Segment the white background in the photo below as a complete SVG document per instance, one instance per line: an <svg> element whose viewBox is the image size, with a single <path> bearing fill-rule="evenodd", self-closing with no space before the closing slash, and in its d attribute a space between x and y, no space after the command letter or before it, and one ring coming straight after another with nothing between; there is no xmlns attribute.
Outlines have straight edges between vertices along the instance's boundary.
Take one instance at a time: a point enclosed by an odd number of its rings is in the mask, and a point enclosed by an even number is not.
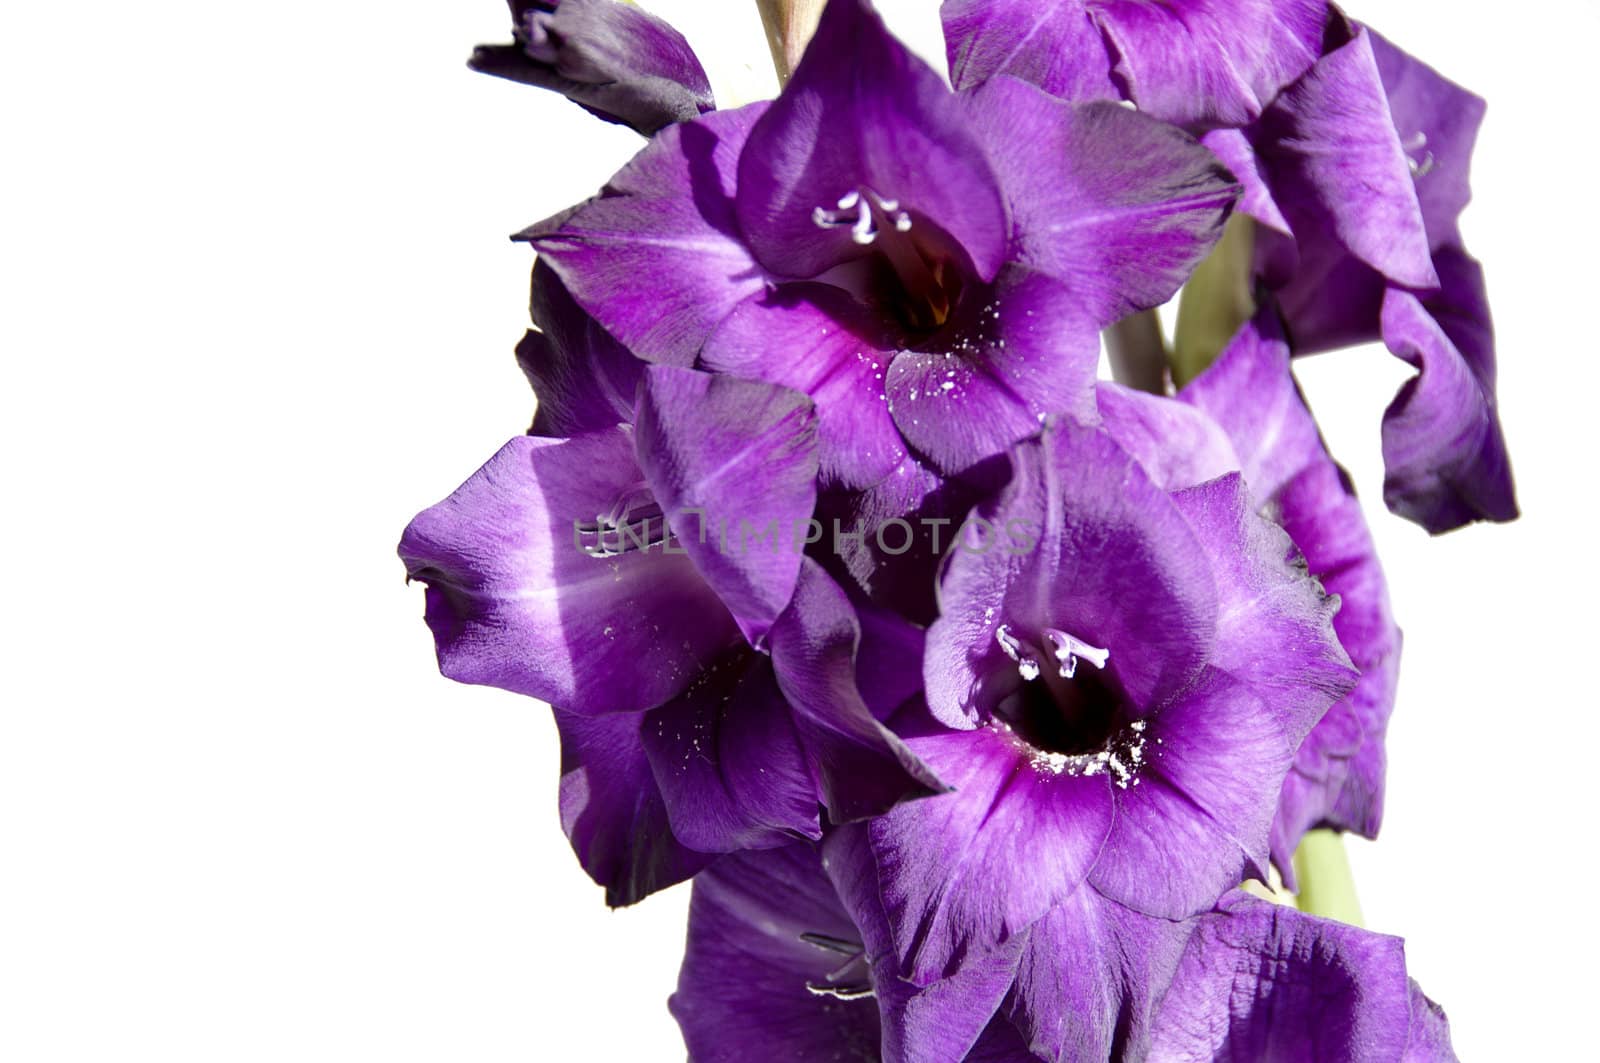
<svg viewBox="0 0 1600 1063"><path fill-rule="evenodd" d="M641 143L557 98L467 72L470 46L508 37L501 2L13 3L0 38L4 96L3 247L4 707L0 767L0 1056L9 1061L681 1059L664 999L675 980L687 889L614 914L577 866L556 823L556 734L542 705L437 677L417 587L406 588L392 546L409 515L445 494L529 420L531 402L510 352L523 327L529 253L505 235L595 190ZM1488 270L1500 331L1503 412L1526 518L1433 540L1381 510L1378 417L1404 370L1379 349L1330 354L1302 366L1331 443L1365 493L1407 638L1384 839L1352 853L1370 925L1407 936L1413 973L1449 1011L1465 1059L1566 1059L1585 1054L1594 961L1594 580L1596 411L1593 43L1600 25L1591 1L1370 0L1352 11L1490 99L1465 234ZM724 99L763 93L766 53L749 3L656 3L701 48ZM938 51L934 0L884 4L924 50Z"/></svg>

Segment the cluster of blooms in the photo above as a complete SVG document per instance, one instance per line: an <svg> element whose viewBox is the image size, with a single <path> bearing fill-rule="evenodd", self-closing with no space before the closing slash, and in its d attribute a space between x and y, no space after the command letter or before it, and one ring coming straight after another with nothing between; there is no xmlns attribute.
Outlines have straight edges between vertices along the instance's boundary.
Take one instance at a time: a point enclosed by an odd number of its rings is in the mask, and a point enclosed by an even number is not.
<svg viewBox="0 0 1600 1063"><path fill-rule="evenodd" d="M693 877L688 949L673 1006L694 1060L1453 1059L1443 1013L1408 979L1401 941L1261 899L1238 887L1276 872L1294 889L1291 855L1310 828L1377 832L1400 641L1373 545L1347 478L1327 452L1291 374L1291 356L1377 339L1417 369L1382 418L1388 508L1435 532L1516 513L1494 399L1494 355L1481 274L1456 229L1481 102L1320 0L945 0L949 81L891 37L867 0L834 0L779 98L720 111L685 40L654 16L612 0L512 0L516 42L478 50L474 67L555 90L650 139L594 198L518 234L537 249L530 330L516 352L539 400L533 426L406 529L399 552L425 598L443 673L549 702L563 742L560 817L581 864L618 906ZM1216 247L1231 216L1253 219L1252 314L1175 394L1096 381L1101 329L1170 299Z"/></svg>

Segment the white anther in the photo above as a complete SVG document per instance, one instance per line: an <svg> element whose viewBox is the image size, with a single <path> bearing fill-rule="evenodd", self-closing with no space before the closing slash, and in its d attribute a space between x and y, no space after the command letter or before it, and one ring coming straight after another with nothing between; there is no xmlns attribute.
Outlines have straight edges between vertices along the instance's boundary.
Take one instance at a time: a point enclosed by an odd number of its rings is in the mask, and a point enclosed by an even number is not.
<svg viewBox="0 0 1600 1063"><path fill-rule="evenodd" d="M1096 647L1058 629L1048 628L1043 632L1052 645L1055 656L1059 664L1059 674L1064 678L1072 678L1075 674L1077 663L1080 658L1087 660L1098 669L1103 669L1109 656L1109 649Z"/></svg>

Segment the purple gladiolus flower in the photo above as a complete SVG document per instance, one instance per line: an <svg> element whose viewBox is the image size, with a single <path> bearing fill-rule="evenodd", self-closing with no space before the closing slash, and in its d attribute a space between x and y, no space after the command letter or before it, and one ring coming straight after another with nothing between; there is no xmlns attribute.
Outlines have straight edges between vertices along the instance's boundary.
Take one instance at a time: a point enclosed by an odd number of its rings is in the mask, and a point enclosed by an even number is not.
<svg viewBox="0 0 1600 1063"><path fill-rule="evenodd" d="M1146 1037L1120 1036L1103 1051L1031 1045L1027 1025L1016 1020L1011 987L1018 971L1018 950L1011 947L969 959L956 974L922 987L903 978L870 861L851 859L848 848L830 840L818 848L805 844L727 858L697 877L691 907L688 947L672 1006L694 1060L706 1063L751 1059L966 1060L970 1063L1029 1063L1034 1060L1123 1059L1194 1061L1274 1059L1438 1063L1454 1060L1445 1016L1407 976L1402 941L1273 905L1236 891L1189 924L1167 924L1160 966L1143 970L1145 993L1158 1002ZM1040 956L1035 967L1053 966L1063 982L1086 956L1065 950Z"/></svg>
<svg viewBox="0 0 1600 1063"><path fill-rule="evenodd" d="M1469 197L1468 166L1484 103L1324 3L1188 2L1173 4L947 0L943 12L953 75L959 86L979 85L1001 74L1021 77L1066 100L1123 98L1152 113L1206 132L1203 140L1245 185L1239 208L1259 222L1256 265L1261 279L1276 292L1296 354L1379 339L1418 370L1384 416L1385 500L1392 510L1436 533L1479 519L1507 521L1517 514L1508 458L1496 411L1494 347L1481 267L1463 248L1457 220Z"/></svg>
<svg viewBox="0 0 1600 1063"><path fill-rule="evenodd" d="M1182 404L1105 385L1098 394L1104 428L1058 420L1010 452L1012 479L1002 492L974 509L974 526L1034 539L1021 551L956 549L945 563L923 665L926 705L914 701L889 721L911 750L956 792L904 805L835 837L874 865L900 976L921 987L957 977L971 958L1004 951L1012 962L1008 1014L1034 1048L1052 1057L1103 1056L1124 1039L1144 1036L1163 972L1176 963L1185 921L1209 909L1226 889L1263 870L1278 792L1306 733L1355 680L1330 624L1332 609L1311 579L1289 562L1292 548L1283 533L1255 515L1227 438L1205 416Z"/></svg>
<svg viewBox="0 0 1600 1063"><path fill-rule="evenodd" d="M427 584L427 615L445 675L525 694L555 704L564 742L563 820L585 864L622 904L691 873L704 860L694 856L818 835L818 802L839 822L881 811L899 799L935 791L939 784L872 715L856 686L854 662L860 627L844 594L786 537L810 517L815 495L815 418L809 401L784 387L655 366L642 374L636 422L564 438L515 438L450 498L415 518L399 547L410 576ZM728 545L728 535L749 535L754 528L762 543Z"/></svg>
<svg viewBox="0 0 1600 1063"><path fill-rule="evenodd" d="M1462 247L1457 218L1469 199L1468 168L1484 102L1443 78L1363 26L1351 26L1347 42L1332 50L1250 128L1213 134L1206 139L1248 184L1245 209L1260 222L1256 265L1264 281L1275 290L1296 352L1307 353L1381 338L1393 353L1418 369L1384 415L1385 499L1391 509L1437 534L1478 519L1509 520L1517 515L1509 463L1496 411L1494 344L1481 266Z"/></svg>
<svg viewBox="0 0 1600 1063"><path fill-rule="evenodd" d="M957 88L973 87L999 75L1012 75L1037 85L1053 95L1073 100L1123 99L1164 120L1199 128L1242 125L1255 119L1280 90L1307 70L1319 55L1330 6L1322 0L947 0L941 7L952 79Z"/></svg>
<svg viewBox="0 0 1600 1063"><path fill-rule="evenodd" d="M1179 399L1206 412L1229 436L1256 507L1269 513L1283 526L1303 556L1310 573L1341 600L1333 628L1361 676L1355 688L1327 712L1302 743L1284 784L1271 834L1272 857L1292 889L1295 880L1290 857L1307 829L1329 827L1375 837L1382 820L1385 765L1384 739L1395 698L1401 641L1374 545L1347 477L1329 456L1290 373L1290 352L1270 306L1249 321L1208 370L1179 393Z"/></svg>
<svg viewBox="0 0 1600 1063"><path fill-rule="evenodd" d="M1092 417L1097 327L1168 297L1215 239L1238 188L1211 155L1178 129L1111 105L1068 105L1014 79L997 79L976 92L956 94L892 37L865 0L837 0L828 6L812 45L779 99L667 128L590 203L524 232L583 309L639 358L766 380L806 392L817 406L823 481L861 489L882 480L912 455L943 472L959 471L1036 431L1042 418L1058 411Z"/></svg>
<svg viewBox="0 0 1600 1063"><path fill-rule="evenodd" d="M629 126L647 136L666 126L715 109L705 72L685 39L667 23L636 6L614 0L510 0L515 44L478 46L468 64L480 72L560 92L603 120Z"/></svg>

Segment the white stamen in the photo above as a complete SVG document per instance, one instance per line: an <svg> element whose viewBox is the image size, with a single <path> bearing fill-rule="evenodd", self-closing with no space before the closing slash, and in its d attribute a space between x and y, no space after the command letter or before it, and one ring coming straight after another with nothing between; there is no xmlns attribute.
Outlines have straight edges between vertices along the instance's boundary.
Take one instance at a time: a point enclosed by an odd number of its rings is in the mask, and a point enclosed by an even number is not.
<svg viewBox="0 0 1600 1063"><path fill-rule="evenodd" d="M1075 674L1077 663L1080 658L1087 660L1098 669L1103 669L1109 656L1109 650L1091 645L1069 634L1054 628L1048 628L1043 632L1053 647L1055 656L1059 664L1059 674L1064 678L1072 678Z"/></svg>
<svg viewBox="0 0 1600 1063"><path fill-rule="evenodd" d="M838 198L834 210L820 206L813 209L812 216L813 223L820 228L833 228L849 225L853 242L862 245L872 244L879 234L878 221L880 215L893 225L895 231L903 233L912 229L912 219L908 213L901 210L897 199L881 197L870 189L857 188Z"/></svg>

